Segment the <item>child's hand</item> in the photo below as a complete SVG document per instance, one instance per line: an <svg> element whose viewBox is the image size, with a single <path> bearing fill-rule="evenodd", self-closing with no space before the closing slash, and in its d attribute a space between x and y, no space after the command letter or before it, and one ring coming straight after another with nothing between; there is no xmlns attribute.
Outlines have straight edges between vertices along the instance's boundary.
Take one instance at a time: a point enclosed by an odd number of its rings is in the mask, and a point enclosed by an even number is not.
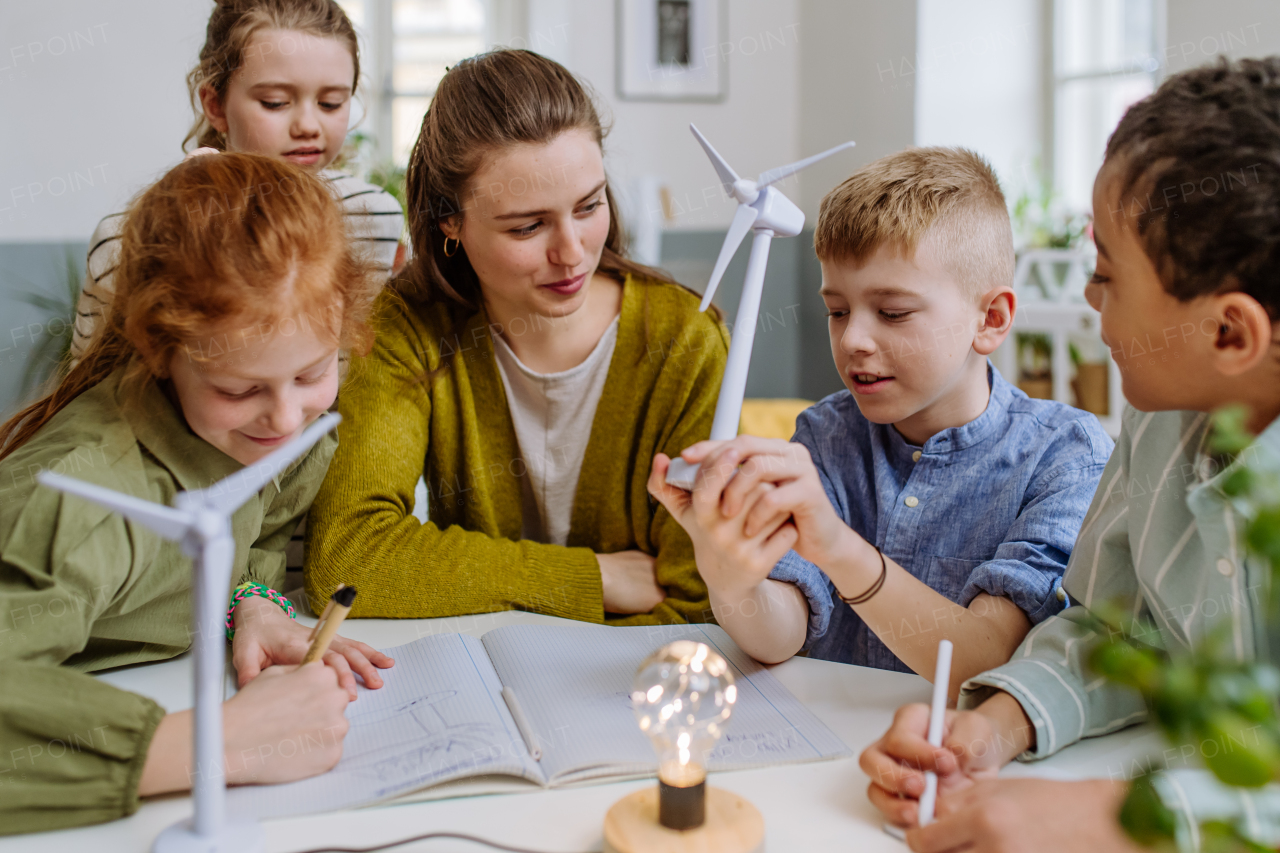
<svg viewBox="0 0 1280 853"><path fill-rule="evenodd" d="M343 740L348 728L344 713L350 697L330 666L308 665L295 668L274 667L267 670L224 704L224 745L228 781L234 784L272 784L306 778L331 769L341 757Z"/></svg>
<svg viewBox="0 0 1280 853"><path fill-rule="evenodd" d="M926 827L910 829L905 838L911 850L923 853L959 850L987 851L1033 850L1037 853L1142 853L1149 850L1129 837L1117 819L1129 784L1105 779L1062 781L1023 778L983 780L956 792L939 796L935 822Z"/></svg>
<svg viewBox="0 0 1280 853"><path fill-rule="evenodd" d="M670 460L664 453L655 456L648 484L648 491L662 503L689 534L695 549L695 557L699 571L709 588L722 600L746 596L764 581L781 558L794 545L796 534L785 513L768 520L750 537L742 529L748 513L762 497L773 490L772 484L762 483L743 501L739 512L728 518L721 510L721 493L734 467L721 470L712 465L702 466L692 493L665 483Z"/></svg>
<svg viewBox="0 0 1280 853"><path fill-rule="evenodd" d="M718 508L725 519L747 512L742 534L750 539L776 525L779 517L792 519L799 537L793 546L801 556L820 567L830 566L833 559L848 552L847 539L852 531L837 514L820 481L808 449L802 444L783 440L741 436L727 442L699 442L683 452L682 457L690 463L698 463L719 473L737 472L723 489ZM760 485L770 485L770 489L760 492Z"/></svg>
<svg viewBox="0 0 1280 853"><path fill-rule="evenodd" d="M942 747L932 747L927 741L930 707L922 702L899 708L889 730L883 737L864 750L860 757L860 766L870 779L868 798L893 824L912 827L918 823L918 798L924 792L926 770L938 774L938 795L961 790L984 778L995 778L1003 762L993 726L989 718L975 711L946 711Z"/></svg>
<svg viewBox="0 0 1280 853"><path fill-rule="evenodd" d="M351 696L339 683L334 669L317 663L298 668L272 667L223 704L224 762L228 784L290 782L328 771L339 761L348 724L344 713ZM196 773L192 751L194 718L191 709L165 715L153 734L138 783L138 794L143 797L190 789Z"/></svg>
<svg viewBox="0 0 1280 853"><path fill-rule="evenodd" d="M232 645L232 659L238 675L238 684L242 689L265 668L274 665L301 663L310 645L310 629L292 620L274 603L256 596L243 599L237 604L234 614L236 628ZM394 665L393 659L363 643L335 636L323 661L337 672L340 684L353 701L357 696L354 671L361 676L367 688L376 689L384 685L375 668L388 668Z"/></svg>

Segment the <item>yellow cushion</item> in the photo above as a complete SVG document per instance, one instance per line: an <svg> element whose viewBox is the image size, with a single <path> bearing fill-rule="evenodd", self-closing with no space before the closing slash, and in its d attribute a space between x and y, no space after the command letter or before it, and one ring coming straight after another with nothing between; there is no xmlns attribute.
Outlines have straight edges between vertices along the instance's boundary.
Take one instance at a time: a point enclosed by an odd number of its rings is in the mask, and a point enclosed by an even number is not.
<svg viewBox="0 0 1280 853"><path fill-rule="evenodd" d="M740 420L739 433L768 438L790 439L794 433L796 418L804 410L812 406L813 402L808 400L785 398L781 399L744 399Z"/></svg>

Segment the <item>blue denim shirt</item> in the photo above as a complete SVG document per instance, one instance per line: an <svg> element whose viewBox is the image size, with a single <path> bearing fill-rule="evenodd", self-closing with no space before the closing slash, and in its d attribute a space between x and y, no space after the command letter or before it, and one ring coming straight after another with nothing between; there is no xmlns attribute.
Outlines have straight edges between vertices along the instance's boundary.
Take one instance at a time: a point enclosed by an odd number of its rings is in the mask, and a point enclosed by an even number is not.
<svg viewBox="0 0 1280 853"><path fill-rule="evenodd" d="M1055 402L1029 398L988 365L991 395L985 412L966 425L942 430L920 447L909 444L893 426L872 423L862 416L849 390L832 394L798 416L794 439L808 447L829 499L845 523L909 572L953 602L966 607L980 592L1011 598L1035 624L1060 611L1066 602L1058 593L1070 553L1114 444L1092 414ZM910 671L852 609L837 598L833 584L818 567L790 551L775 565L771 578L796 584L808 599L810 614L806 647L811 657L901 671ZM904 615L899 625L880 626L901 636L927 632L937 614Z"/></svg>

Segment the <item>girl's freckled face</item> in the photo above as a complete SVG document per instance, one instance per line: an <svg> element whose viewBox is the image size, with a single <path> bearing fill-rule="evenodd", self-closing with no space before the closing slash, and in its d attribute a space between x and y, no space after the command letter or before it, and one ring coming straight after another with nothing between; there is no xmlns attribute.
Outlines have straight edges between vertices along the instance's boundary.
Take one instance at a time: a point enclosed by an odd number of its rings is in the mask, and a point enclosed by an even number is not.
<svg viewBox="0 0 1280 853"><path fill-rule="evenodd" d="M339 380L339 352L329 335L320 335L311 324L298 324L293 335L277 332L264 340L239 327L223 329L179 349L170 363L170 377L184 417L195 434L244 465L254 463L294 437L328 409L336 399ZM197 358L216 344L224 353L215 359Z"/></svg>

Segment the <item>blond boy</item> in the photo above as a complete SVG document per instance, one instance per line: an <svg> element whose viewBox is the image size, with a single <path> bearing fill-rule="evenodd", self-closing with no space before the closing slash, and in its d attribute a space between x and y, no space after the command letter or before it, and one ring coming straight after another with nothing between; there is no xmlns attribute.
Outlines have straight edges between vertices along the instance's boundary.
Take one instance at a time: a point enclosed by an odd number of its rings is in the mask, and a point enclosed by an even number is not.
<svg viewBox="0 0 1280 853"><path fill-rule="evenodd" d="M684 452L687 461L702 463L702 476L691 494L664 485L667 457L657 456L649 487L690 533L716 618L745 650L764 662L781 661L804 649L813 657L932 675L939 639L955 643L951 693L964 679L1007 660L1030 628L1066 606L1060 578L1113 443L1092 415L1052 401L1030 399L992 368L987 358L1009 334L1016 308L1011 227L1003 195L989 165L971 151L923 147L888 156L860 170L823 199L815 235L833 355L846 387L801 414L791 443L743 436L726 443L704 442Z"/></svg>

